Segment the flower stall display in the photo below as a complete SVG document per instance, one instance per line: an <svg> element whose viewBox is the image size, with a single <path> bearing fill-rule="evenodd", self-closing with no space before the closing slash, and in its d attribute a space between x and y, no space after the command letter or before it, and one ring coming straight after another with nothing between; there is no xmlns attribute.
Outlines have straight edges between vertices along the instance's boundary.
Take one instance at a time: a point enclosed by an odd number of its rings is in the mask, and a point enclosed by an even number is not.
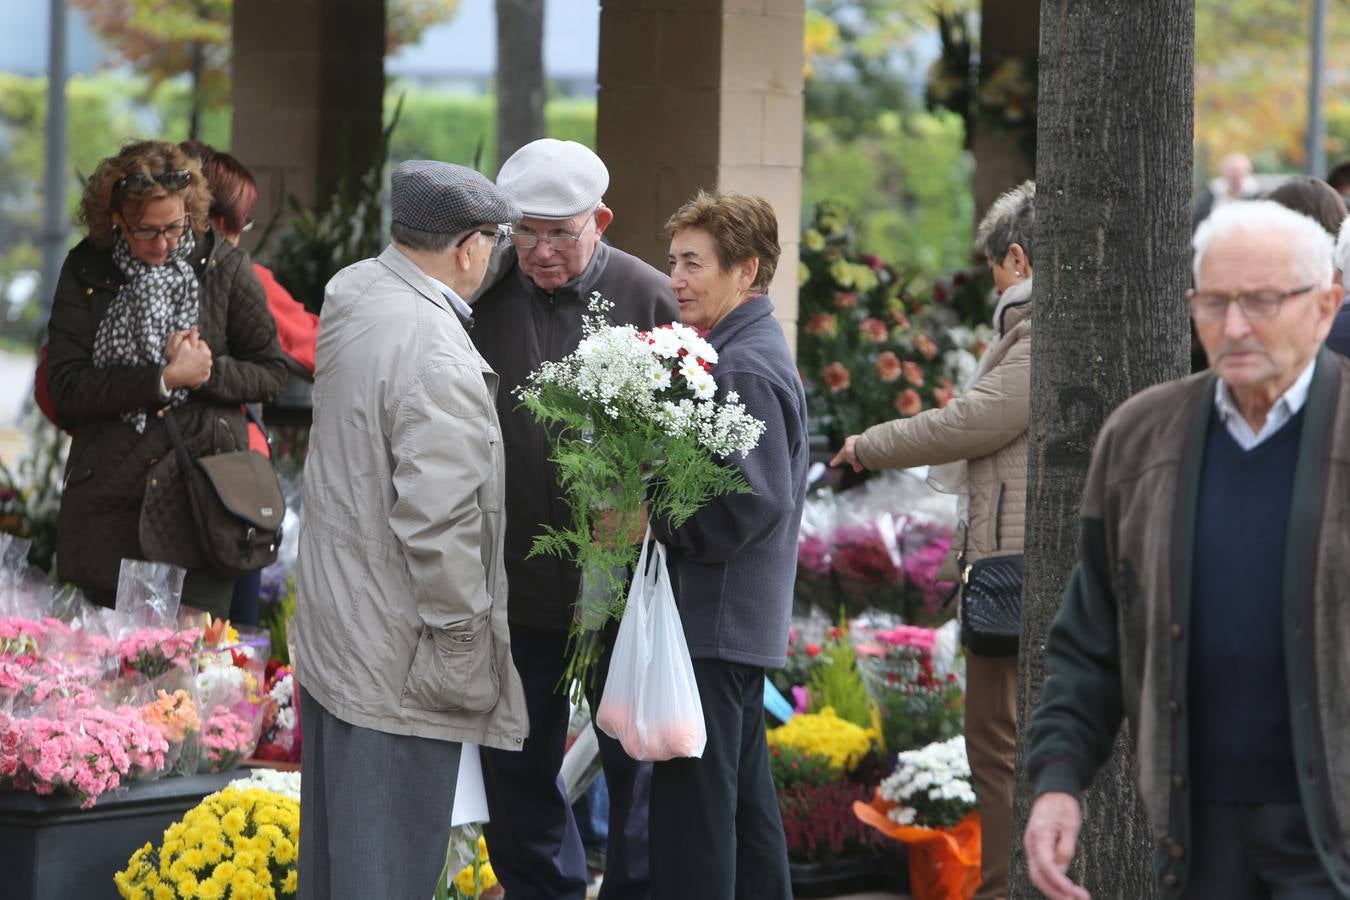
<svg viewBox="0 0 1350 900"><path fill-rule="evenodd" d="M859 821L908 846L910 861L910 891L915 900L969 900L980 883L981 830L963 736L958 736L898 754L895 771L881 782L872 801L854 803L854 811Z"/></svg>
<svg viewBox="0 0 1350 900"><path fill-rule="evenodd" d="M900 624L877 628L857 625L851 630L860 671L869 696L877 706L884 745L892 752L907 751L962 734L964 713L964 691L962 659L957 655L958 625L952 620L938 629Z"/></svg>
<svg viewBox="0 0 1350 900"><path fill-rule="evenodd" d="M230 787L209 796L166 830L159 847L148 843L133 853L125 869L114 875L114 885L125 900L172 898L215 900L296 896L298 874L299 800L262 787Z"/></svg>
<svg viewBox="0 0 1350 900"><path fill-rule="evenodd" d="M267 634L253 629L238 630L225 623L208 636L208 645L201 654L195 682L195 693L201 710L202 722L199 740L198 772L217 772L236 767L257 745L264 709L265 667L269 656L270 640Z"/></svg>
<svg viewBox="0 0 1350 900"><path fill-rule="evenodd" d="M74 794L87 809L104 793L133 781L195 773L201 764L213 772L235 765L251 750L257 735L256 699L247 694L248 673L238 679L245 689L234 694L206 687L222 664L219 649L204 652L204 630L195 613L179 613L182 570L161 564L124 560L115 610L97 608L30 576L12 538L6 536L0 550L0 697L0 790ZM252 651L246 642L228 649L229 665L251 664L250 651L265 659L265 645Z"/></svg>
<svg viewBox="0 0 1350 900"><path fill-rule="evenodd" d="M607 532L623 535L635 530L644 499L651 513L678 526L714 496L750 490L740 473L725 461L734 454L745 454L755 447L765 425L747 413L734 392L719 397L712 375L718 353L694 329L677 323L642 332L633 327L607 325L604 315L612 304L593 293L578 349L561 360L542 364L517 392L524 406L550 430L552 458L572 516L568 528L548 528L535 541L531 553L547 553L576 560L583 574L564 682L578 699L599 655L601 630L611 619L622 618L627 573L638 557L637 544L597 538L597 527L603 519Z"/></svg>
<svg viewBox="0 0 1350 900"><path fill-rule="evenodd" d="M799 864L835 864L840 860L868 852L877 842L852 813L853 803L869 798L874 790L865 777L857 777L860 766L874 746L874 735L865 729L838 717L829 706L818 713L796 715L784 725L768 731L770 769L774 779L790 861Z"/></svg>
<svg viewBox="0 0 1350 900"><path fill-rule="evenodd" d="M860 253L845 211L835 203L821 203L802 239L799 300L798 360L816 430L829 436L832 448L840 446L844 437L881 421L914 415L926 409L944 406L993 334L985 323L990 311L987 269L958 273L942 281L927 283L901 273L873 255Z"/></svg>
<svg viewBox="0 0 1350 900"><path fill-rule="evenodd" d="M290 666L281 664L279 660L273 659L268 661L266 671L266 685L261 726L261 735L255 753L257 759L279 762L298 763L300 759L300 738L297 697L298 686Z"/></svg>
<svg viewBox="0 0 1350 900"><path fill-rule="evenodd" d="M824 488L807 497L798 544L798 577L795 606L799 614L813 606L854 617L870 609L899 615L903 621L913 624L937 625L951 617L955 584L938 579L938 572L949 551L958 508L954 496L937 492L915 471L886 471L855 487L840 491Z"/></svg>

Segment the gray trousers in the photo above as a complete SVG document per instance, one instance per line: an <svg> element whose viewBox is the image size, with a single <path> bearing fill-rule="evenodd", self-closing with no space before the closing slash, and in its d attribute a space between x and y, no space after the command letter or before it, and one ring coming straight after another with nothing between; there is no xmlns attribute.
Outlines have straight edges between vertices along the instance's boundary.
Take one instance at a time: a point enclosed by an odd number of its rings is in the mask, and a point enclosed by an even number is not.
<svg viewBox="0 0 1350 900"><path fill-rule="evenodd" d="M298 879L298 900L426 900L432 896L445 861L461 747L458 743L389 734L348 724L331 715L302 687L300 692L302 747L301 825Z"/></svg>

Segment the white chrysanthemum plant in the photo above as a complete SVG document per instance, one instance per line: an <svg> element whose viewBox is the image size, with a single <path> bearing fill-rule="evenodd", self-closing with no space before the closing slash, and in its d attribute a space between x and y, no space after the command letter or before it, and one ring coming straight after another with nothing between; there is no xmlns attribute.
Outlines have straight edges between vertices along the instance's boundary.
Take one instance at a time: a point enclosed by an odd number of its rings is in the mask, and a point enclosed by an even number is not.
<svg viewBox="0 0 1350 900"><path fill-rule="evenodd" d="M263 768L249 770L248 776L232 780L226 787L244 790L256 788L266 790L299 801L300 797L301 772L289 772Z"/></svg>
<svg viewBox="0 0 1350 900"><path fill-rule="evenodd" d="M693 328L677 323L642 331L630 325L613 325L606 316L613 305L597 293L591 296L579 347L563 359L543 363L516 392L523 405L549 430L553 461L573 520L566 529L548 528L535 539L531 554L546 553L575 560L584 574L565 682L578 697L600 651L599 634L609 620L622 617L628 569L636 563L638 547L622 541L597 539L595 526L603 515L612 534L631 535L637 528L644 500L650 514L677 527L714 496L750 490L733 460L754 451L766 426L748 413L735 392L720 394L712 374L718 352Z"/></svg>
<svg viewBox="0 0 1350 900"><path fill-rule="evenodd" d="M932 743L922 748L897 754L897 766L894 772L881 782L878 791L881 798L895 805L886 815L899 825L913 825L936 828L951 828L976 807L976 797L971 784L971 773L963 734L945 741Z"/></svg>

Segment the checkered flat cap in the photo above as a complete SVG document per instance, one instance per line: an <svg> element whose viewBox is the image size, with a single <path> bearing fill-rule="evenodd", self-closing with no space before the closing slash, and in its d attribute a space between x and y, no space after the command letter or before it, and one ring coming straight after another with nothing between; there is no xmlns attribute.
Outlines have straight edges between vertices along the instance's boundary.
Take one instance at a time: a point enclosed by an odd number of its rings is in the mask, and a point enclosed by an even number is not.
<svg viewBox="0 0 1350 900"><path fill-rule="evenodd" d="M486 224L512 224L520 218L520 210L487 178L473 169L453 164L429 160L409 160L397 166L391 177L392 221L406 227L435 234L455 234Z"/></svg>

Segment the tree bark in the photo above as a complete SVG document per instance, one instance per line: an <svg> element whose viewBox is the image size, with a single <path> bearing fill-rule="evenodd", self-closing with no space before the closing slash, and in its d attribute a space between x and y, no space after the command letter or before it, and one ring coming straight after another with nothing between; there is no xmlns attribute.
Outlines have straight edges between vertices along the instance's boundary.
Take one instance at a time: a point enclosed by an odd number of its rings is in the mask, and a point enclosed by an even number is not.
<svg viewBox="0 0 1350 900"><path fill-rule="evenodd" d="M546 135L544 112L545 84L542 49L544 14L543 0L496 0L497 38L496 119L497 141L497 168L521 146Z"/></svg>
<svg viewBox="0 0 1350 900"><path fill-rule="evenodd" d="M1193 120L1194 9L1192 0L1044 0L1041 4L1034 300L1028 514L1019 686L1018 782L1010 898L1041 897L1029 881L1021 840L1032 798L1025 777L1025 728L1044 685L1044 639L1077 556L1078 509L1095 438L1107 415L1125 399L1149 385L1188 374L1189 331L1183 294L1190 282L1190 208ZM1085 798L1085 822L1071 874L1095 897L1155 897L1150 828L1134 790L1132 757L1122 728L1115 753Z"/></svg>

